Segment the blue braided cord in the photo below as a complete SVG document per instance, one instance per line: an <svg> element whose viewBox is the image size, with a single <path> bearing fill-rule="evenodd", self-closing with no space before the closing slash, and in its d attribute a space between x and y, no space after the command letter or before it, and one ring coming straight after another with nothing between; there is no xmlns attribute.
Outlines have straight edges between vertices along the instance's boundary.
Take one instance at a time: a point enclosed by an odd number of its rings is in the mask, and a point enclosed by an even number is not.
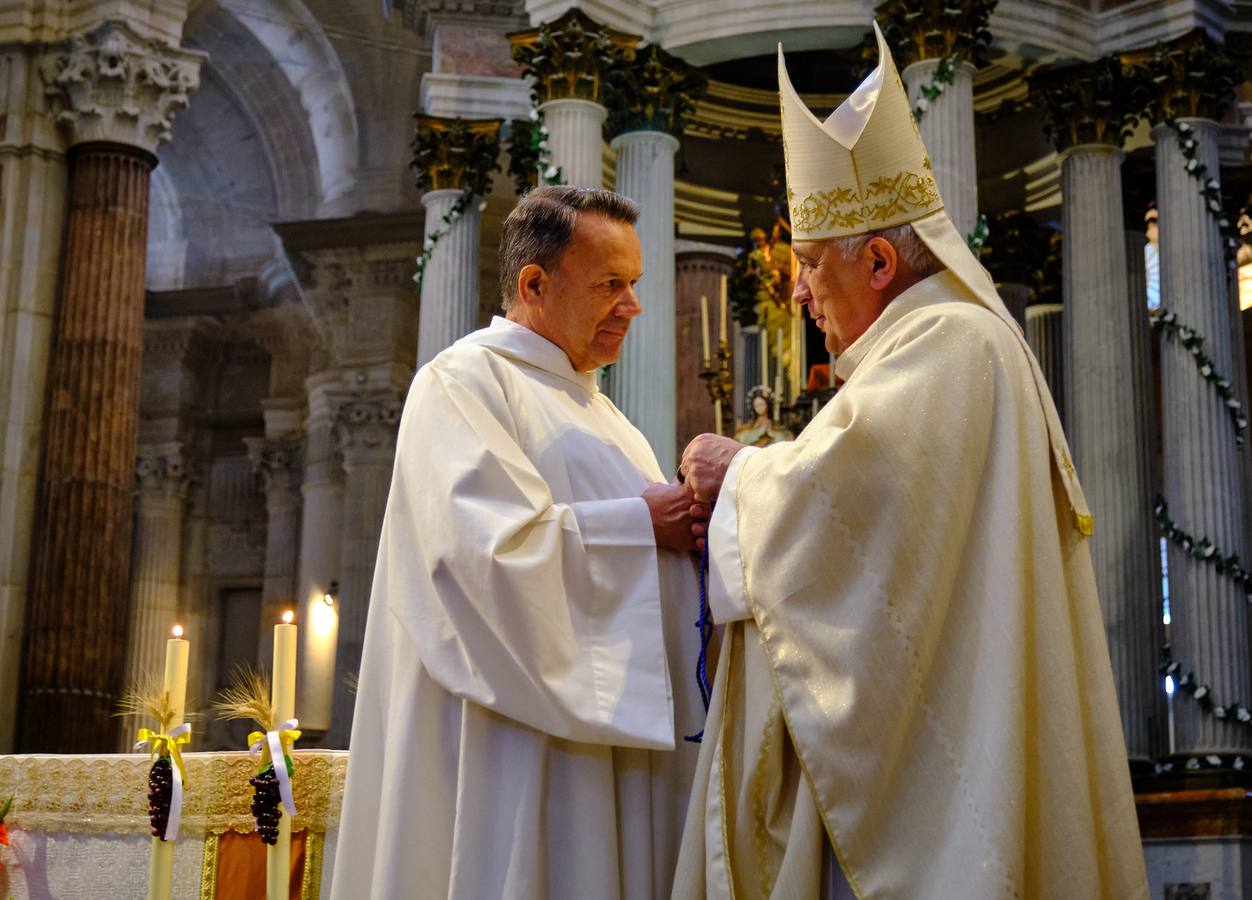
<svg viewBox="0 0 1252 900"><path fill-rule="evenodd" d="M699 616L693 625L699 630L701 643L696 669L696 679L706 715L710 706L711 690L707 667L708 648L713 632L707 596L707 574L709 570L709 557L708 542L706 537L698 573L699 595ZM701 743L704 729L697 733L683 738L686 742Z"/></svg>

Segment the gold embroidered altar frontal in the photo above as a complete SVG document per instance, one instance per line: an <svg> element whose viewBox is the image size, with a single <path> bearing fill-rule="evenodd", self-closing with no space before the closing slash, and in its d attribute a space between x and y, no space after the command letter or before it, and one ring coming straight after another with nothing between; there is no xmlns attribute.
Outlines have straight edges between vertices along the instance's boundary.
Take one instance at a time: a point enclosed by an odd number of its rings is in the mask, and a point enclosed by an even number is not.
<svg viewBox="0 0 1252 900"><path fill-rule="evenodd" d="M0 897L24 900L70 897L144 898L150 837L146 780L151 759L145 753L79 756L32 755L0 756L0 793L16 797L8 821L12 844L0 848ZM187 776L181 828L175 850L174 896L218 900L244 896L217 876L223 853L250 853L260 847L250 809L253 792L248 780L256 772L257 758L245 752L185 753ZM345 751L295 750L293 787L297 811L292 832L304 832L304 866L293 877L293 897L316 898L328 891L348 757ZM246 841L220 840L229 831L248 837Z"/></svg>

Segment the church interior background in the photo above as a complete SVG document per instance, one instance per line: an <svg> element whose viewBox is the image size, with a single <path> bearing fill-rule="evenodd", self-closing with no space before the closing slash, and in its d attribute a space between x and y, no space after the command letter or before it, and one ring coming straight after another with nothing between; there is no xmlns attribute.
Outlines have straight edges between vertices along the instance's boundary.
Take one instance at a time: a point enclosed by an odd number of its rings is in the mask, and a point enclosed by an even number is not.
<svg viewBox="0 0 1252 900"><path fill-rule="evenodd" d="M160 669L173 622L191 641L187 710L205 709L241 665L272 666L272 628L289 609L300 626L296 706L315 797L297 823L306 897L327 880L370 585L402 402L415 369L498 310L495 247L517 192L541 182L613 187L640 202L644 313L601 385L650 440L667 472L690 437L716 428L752 443L789 439L834 392L820 335L789 308L791 269L777 95L776 44L784 42L794 83L812 108L832 110L871 66L868 22L877 14L893 46L951 218L980 254L1050 377L1097 524L1092 544L1154 897L1252 897L1252 666L1248 628L1252 519L1246 411L1252 284L1252 2L1241 0L582 0L105 0L8 0L0 5L0 749L0 798L13 792L13 845L0 846L0 897L75 896L50 861L88 835L111 846L103 877L126 878L124 846L146 854L146 811L136 829L119 808L147 802L129 751L138 720L115 716L123 691ZM176 865L175 883L201 884L250 821L229 805L190 800ZM246 750L247 728L206 715L196 727L193 751ZM136 788L102 789L126 776Z"/></svg>

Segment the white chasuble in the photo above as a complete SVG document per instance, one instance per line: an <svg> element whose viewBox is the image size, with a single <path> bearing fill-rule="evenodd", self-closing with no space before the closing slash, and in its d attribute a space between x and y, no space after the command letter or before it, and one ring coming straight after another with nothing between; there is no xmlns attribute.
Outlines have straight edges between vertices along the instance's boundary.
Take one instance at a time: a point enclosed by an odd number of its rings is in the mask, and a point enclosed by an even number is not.
<svg viewBox="0 0 1252 900"><path fill-rule="evenodd" d="M1051 405L1017 329L947 270L902 293L836 364L846 383L795 442L739 453L723 486L710 526L713 616L728 623L673 896L786 900L823 896L925 900L1147 898L1145 870L1107 647L1088 548L1080 528L1090 528Z"/></svg>
<svg viewBox="0 0 1252 900"><path fill-rule="evenodd" d="M704 725L693 672L699 648L696 572L691 557L657 549L642 490L664 478L645 439L597 388L595 373L576 373L560 348L525 328L500 318L441 353L415 376L400 425L394 475L381 537L364 646L332 896L337 899L646 898L668 895L698 748L681 740Z"/></svg>

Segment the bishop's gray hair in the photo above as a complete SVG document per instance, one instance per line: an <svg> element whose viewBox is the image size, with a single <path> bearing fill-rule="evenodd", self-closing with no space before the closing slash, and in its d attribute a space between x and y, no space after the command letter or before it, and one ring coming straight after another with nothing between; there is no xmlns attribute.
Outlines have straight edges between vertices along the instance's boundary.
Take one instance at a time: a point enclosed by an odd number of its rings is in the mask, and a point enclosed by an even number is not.
<svg viewBox="0 0 1252 900"><path fill-rule="evenodd" d="M519 301L517 283L520 272L526 265L537 264L549 273L555 271L563 254L573 240L575 224L579 213L592 213L633 226L639 217L639 206L633 201L609 190L569 186L544 186L530 191L521 198L504 222L499 250L499 282L502 307L506 313Z"/></svg>
<svg viewBox="0 0 1252 900"><path fill-rule="evenodd" d="M844 260L851 260L857 257L872 237L883 237L894 247L901 262L912 272L921 277L927 277L942 271L945 267L916 233L911 224L908 223L891 228L848 237L830 239L830 243L834 245Z"/></svg>

